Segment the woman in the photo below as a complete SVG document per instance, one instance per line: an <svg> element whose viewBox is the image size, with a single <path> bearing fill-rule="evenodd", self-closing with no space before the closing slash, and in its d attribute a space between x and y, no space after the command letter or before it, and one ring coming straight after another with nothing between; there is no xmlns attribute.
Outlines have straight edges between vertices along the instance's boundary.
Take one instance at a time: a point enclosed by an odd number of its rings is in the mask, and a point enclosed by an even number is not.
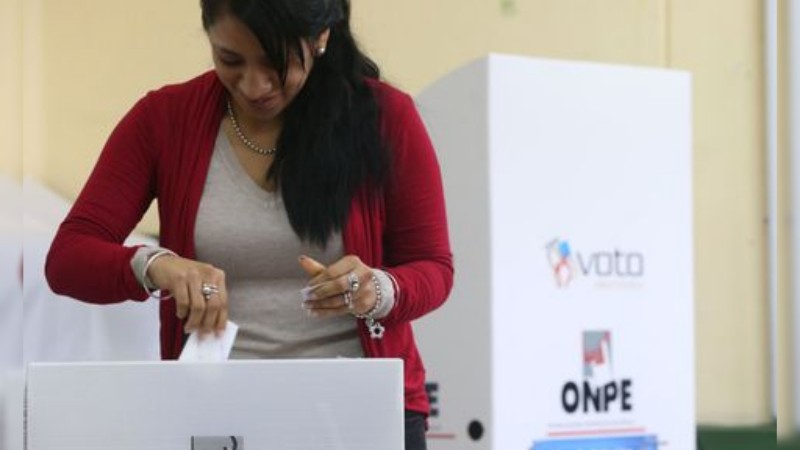
<svg viewBox="0 0 800 450"><path fill-rule="evenodd" d="M439 168L429 138L409 96L380 81L378 67L359 51L350 31L348 0L201 0L202 19L211 47L215 69L192 80L150 92L137 103L112 132L87 183L54 240L47 261L46 274L53 291L92 303L113 303L129 299L144 300L161 291L161 345L164 360L178 357L188 332L221 332L230 318L241 327L231 356L238 358L329 357L345 356L400 357L405 361L406 449L425 449L425 420L429 406L424 387L424 371L409 323L441 305L451 289L453 272ZM159 205L161 247L124 247L122 243L156 197Z"/></svg>

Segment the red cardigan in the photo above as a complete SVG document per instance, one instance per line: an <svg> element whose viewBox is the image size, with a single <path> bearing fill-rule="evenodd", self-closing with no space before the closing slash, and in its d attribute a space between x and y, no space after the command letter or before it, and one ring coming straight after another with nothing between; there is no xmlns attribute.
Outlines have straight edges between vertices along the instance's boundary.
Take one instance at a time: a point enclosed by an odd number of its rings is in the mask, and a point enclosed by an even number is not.
<svg viewBox="0 0 800 450"><path fill-rule="evenodd" d="M223 115L224 89L213 72L208 72L192 80L150 92L135 105L112 132L91 175L53 241L46 263L46 276L53 292L96 304L123 302L127 299L146 300L146 294L137 281L129 263L136 249L122 245L154 199L158 199L161 245L185 257L195 259L194 226L214 144ZM343 232L344 251L359 256L368 266L384 268L394 276L399 287L395 307L381 322L387 328L382 340L371 339L363 321L359 321L360 342L368 357L395 357L404 359L406 409L427 413L429 407L424 385L424 369L414 340L410 322L442 305L452 287L453 271L440 172L431 142L410 96L378 81L372 82L381 110L381 130L393 149L392 175L382 198L359 192L354 198ZM185 338L172 301L161 302L161 358L178 358Z"/></svg>

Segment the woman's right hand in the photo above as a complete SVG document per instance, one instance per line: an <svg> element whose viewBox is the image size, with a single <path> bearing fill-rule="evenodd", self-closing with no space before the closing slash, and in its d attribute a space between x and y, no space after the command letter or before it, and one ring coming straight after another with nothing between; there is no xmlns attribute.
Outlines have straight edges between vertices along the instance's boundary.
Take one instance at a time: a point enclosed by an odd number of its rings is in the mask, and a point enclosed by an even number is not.
<svg viewBox="0 0 800 450"><path fill-rule="evenodd" d="M218 334L224 332L228 318L228 300L225 279L225 273L212 265L172 255L165 255L154 260L147 271L147 276L160 290L168 290L175 299L178 319L185 320L184 332L188 334L196 330L202 334L214 332ZM201 290L204 284L216 286L220 292L212 294L205 298Z"/></svg>

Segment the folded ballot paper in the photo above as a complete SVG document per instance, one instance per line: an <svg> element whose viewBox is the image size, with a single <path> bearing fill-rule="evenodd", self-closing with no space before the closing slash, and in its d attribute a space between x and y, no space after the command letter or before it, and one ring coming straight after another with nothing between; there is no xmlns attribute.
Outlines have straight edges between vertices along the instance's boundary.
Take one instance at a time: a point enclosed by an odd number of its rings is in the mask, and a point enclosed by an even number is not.
<svg viewBox="0 0 800 450"><path fill-rule="evenodd" d="M229 356L234 343L235 338L238 331L238 327L235 323L228 321L224 333L218 336L214 334L206 334L201 337L198 331L193 332L188 339L179 358L180 361L193 362L215 362L227 360Z"/></svg>

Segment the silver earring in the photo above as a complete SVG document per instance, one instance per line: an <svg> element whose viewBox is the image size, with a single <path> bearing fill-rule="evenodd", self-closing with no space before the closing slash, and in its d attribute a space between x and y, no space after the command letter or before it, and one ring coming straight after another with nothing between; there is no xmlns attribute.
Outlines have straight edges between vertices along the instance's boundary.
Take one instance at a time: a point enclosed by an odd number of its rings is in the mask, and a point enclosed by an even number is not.
<svg viewBox="0 0 800 450"><path fill-rule="evenodd" d="M324 47L318 47L316 51L316 56L319 57L323 56L325 54L326 48Z"/></svg>

